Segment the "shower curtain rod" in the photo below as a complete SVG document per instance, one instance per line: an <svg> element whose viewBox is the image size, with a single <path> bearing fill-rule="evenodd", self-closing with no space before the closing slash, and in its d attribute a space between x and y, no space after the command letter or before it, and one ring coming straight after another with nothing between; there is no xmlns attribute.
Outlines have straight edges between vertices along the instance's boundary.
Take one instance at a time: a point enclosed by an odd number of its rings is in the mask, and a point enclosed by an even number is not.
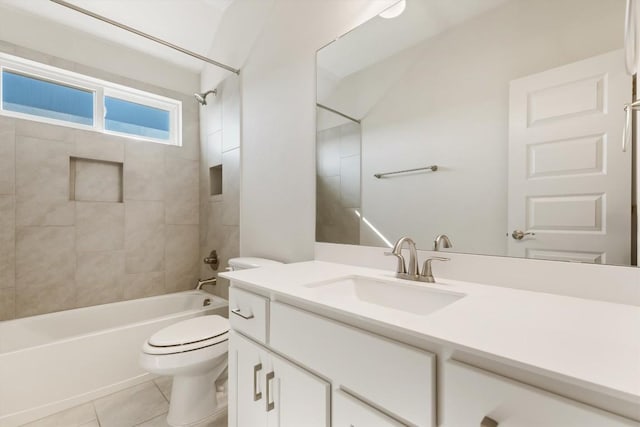
<svg viewBox="0 0 640 427"><path fill-rule="evenodd" d="M361 120L356 119L350 116L340 112L336 110L319 103L316 103L316 106L320 108L328 111L338 115L354 122L360 124Z"/></svg>
<svg viewBox="0 0 640 427"><path fill-rule="evenodd" d="M214 60L166 41L133 28L113 20L62 0L49 0L52 2L99 20L150 40L190 56L210 64L234 73L238 75L240 74L240 70Z"/></svg>

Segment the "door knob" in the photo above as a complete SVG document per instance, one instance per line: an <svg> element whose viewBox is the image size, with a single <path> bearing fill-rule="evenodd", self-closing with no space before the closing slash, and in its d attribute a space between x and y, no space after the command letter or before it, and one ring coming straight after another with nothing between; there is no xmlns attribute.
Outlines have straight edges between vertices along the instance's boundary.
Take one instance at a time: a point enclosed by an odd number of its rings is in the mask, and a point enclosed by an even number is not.
<svg viewBox="0 0 640 427"><path fill-rule="evenodd" d="M516 240L524 240L522 239L526 236L535 236L535 233L531 232L525 232L521 230L514 230L512 233L512 238Z"/></svg>

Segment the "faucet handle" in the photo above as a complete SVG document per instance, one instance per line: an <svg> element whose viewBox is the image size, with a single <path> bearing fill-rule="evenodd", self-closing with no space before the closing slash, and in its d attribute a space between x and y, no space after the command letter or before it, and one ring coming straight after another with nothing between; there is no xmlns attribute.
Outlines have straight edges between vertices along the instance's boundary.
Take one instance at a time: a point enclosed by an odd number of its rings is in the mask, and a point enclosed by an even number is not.
<svg viewBox="0 0 640 427"><path fill-rule="evenodd" d="M431 265L433 261L444 261L442 262L450 261L450 258L441 257L432 257L428 258L424 261L421 276L426 282L433 283L434 280L432 272L432 267Z"/></svg>
<svg viewBox="0 0 640 427"><path fill-rule="evenodd" d="M384 255L387 256L395 256L397 259L397 264L396 273L402 274L406 274L407 273L406 264L404 258L401 253L391 252L385 252Z"/></svg>

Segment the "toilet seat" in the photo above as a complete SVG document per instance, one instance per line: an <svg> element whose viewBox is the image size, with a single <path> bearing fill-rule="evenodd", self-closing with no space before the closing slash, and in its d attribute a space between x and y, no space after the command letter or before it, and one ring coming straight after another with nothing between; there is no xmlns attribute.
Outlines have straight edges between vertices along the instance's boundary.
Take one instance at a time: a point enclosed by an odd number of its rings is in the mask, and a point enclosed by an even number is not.
<svg viewBox="0 0 640 427"><path fill-rule="evenodd" d="M229 329L229 323L227 319L217 315L206 315L182 321L167 327L157 332L148 339L143 346L142 352L151 355L168 355L193 351L210 347L224 343L228 341Z"/></svg>

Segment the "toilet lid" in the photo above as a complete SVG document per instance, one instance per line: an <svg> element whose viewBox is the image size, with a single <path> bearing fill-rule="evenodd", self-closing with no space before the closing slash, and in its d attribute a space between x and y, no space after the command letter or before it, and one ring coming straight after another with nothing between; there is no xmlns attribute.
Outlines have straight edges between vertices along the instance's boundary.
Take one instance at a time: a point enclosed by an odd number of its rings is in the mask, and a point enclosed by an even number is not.
<svg viewBox="0 0 640 427"><path fill-rule="evenodd" d="M165 348L193 344L210 340L219 337L225 339L229 329L229 323L227 319L217 315L206 315L182 321L169 326L159 331L148 339L148 344L152 347L158 347Z"/></svg>

